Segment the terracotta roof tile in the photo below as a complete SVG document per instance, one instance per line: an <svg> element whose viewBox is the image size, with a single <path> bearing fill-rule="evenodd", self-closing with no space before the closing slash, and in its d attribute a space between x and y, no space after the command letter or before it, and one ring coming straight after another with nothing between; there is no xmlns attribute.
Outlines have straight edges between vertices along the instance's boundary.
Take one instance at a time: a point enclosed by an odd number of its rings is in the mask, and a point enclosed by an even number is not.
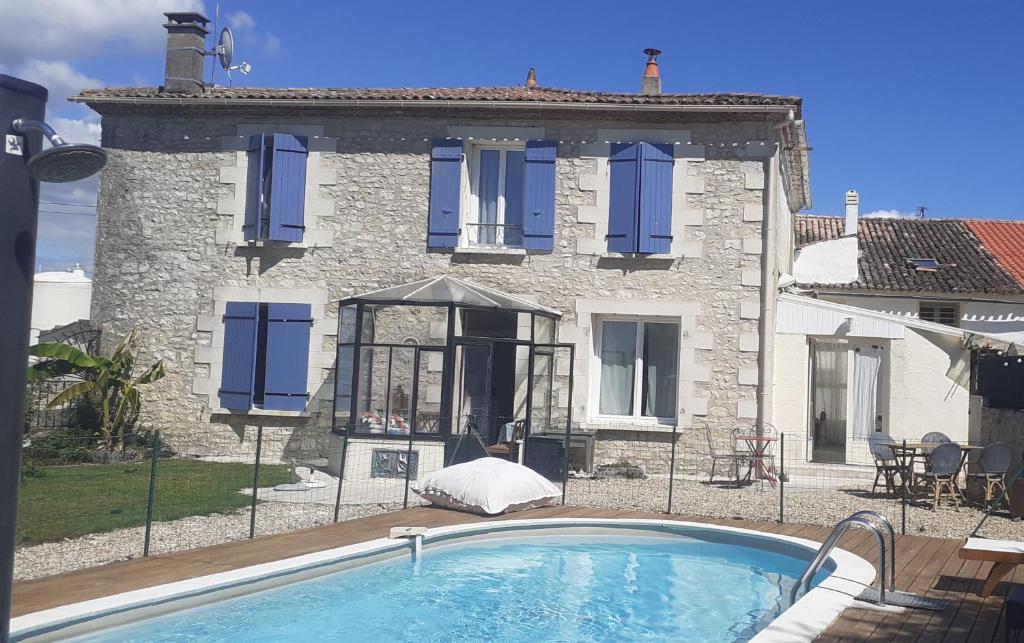
<svg viewBox="0 0 1024 643"><path fill-rule="evenodd" d="M799 97L740 93L670 94L652 95L543 88L512 87L430 88L319 88L217 87L208 88L202 95L166 94L157 87L117 87L83 90L77 99L87 103L91 99L176 98L222 100L226 99L325 100L465 101L492 101L642 105L709 106L800 106L803 100Z"/></svg>
<svg viewBox="0 0 1024 643"><path fill-rule="evenodd" d="M1001 221L969 220L965 222L968 228L977 236L988 251L1020 284L1024 285L1024 222L1018 221Z"/></svg>
<svg viewBox="0 0 1024 643"><path fill-rule="evenodd" d="M858 260L859 280L849 284L801 284L805 286L833 289L878 290L913 292L1024 294L1024 280L1015 280L1014 275L992 256L998 254L987 249L965 221L874 218L861 218L858 224L858 240L860 255ZM798 216L796 220L796 242L798 248L820 241L840 238L844 231L844 217ZM935 258L940 267L934 272L918 271L907 263L908 258ZM1021 259L1020 267L1024 270L1024 245L1018 245L1016 256ZM1018 244L1024 243L1024 224L1019 240Z"/></svg>

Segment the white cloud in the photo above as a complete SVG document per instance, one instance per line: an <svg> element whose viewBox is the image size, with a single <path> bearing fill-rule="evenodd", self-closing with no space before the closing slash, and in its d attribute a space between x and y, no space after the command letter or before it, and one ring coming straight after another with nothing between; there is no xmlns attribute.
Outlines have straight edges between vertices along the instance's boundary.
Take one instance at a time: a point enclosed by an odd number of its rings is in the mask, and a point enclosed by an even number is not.
<svg viewBox="0 0 1024 643"><path fill-rule="evenodd" d="M74 119L58 117L51 117L47 120L62 138L69 142L78 143L87 143L95 145L100 145L101 128L99 122L92 119Z"/></svg>
<svg viewBox="0 0 1024 643"><path fill-rule="evenodd" d="M11 64L21 60L33 58L51 60L77 58L109 53L114 50L124 54L130 51L157 51L165 46L163 11L204 11L203 1L198 0L30 0L3 12L4 34L0 41L0 64Z"/></svg>
<svg viewBox="0 0 1024 643"><path fill-rule="evenodd" d="M283 52L283 47L280 39L272 33L258 30L255 18L250 14L244 11L236 11L226 16L230 26L237 34L238 43L251 47L256 47L262 50L266 55L276 55Z"/></svg>
<svg viewBox="0 0 1024 643"><path fill-rule="evenodd" d="M42 85L48 89L51 102L59 102L70 95L78 93L82 89L99 87L103 85L100 80L90 77L76 70L68 62L61 60L51 60L29 59L8 65L0 65L0 70L20 78Z"/></svg>
<svg viewBox="0 0 1024 643"><path fill-rule="evenodd" d="M901 212L894 209L888 210L876 210L862 214L861 216L865 218L915 218L917 213L909 212Z"/></svg>

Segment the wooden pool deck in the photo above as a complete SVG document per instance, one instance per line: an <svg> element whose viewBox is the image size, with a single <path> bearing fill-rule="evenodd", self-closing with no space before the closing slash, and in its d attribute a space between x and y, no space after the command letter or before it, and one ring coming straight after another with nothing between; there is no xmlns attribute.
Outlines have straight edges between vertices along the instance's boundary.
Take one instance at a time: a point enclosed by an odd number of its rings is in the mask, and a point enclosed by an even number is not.
<svg viewBox="0 0 1024 643"><path fill-rule="evenodd" d="M490 520L561 517L676 519L727 525L823 541L830 529L814 526L700 518L587 508L559 507L533 510L490 519L436 508L421 507L326 526L124 562L14 584L13 609L15 616L53 607L317 551L386 536L392 526L411 525L432 527ZM986 600L977 596L991 563L958 559L959 541L908 536L897 536L897 589L948 600L949 605L944 612L909 611L895 615L849 608L818 640L822 641L876 641L973 642L1003 640L1002 615L1005 595L1011 581L1024 584L1024 569L1017 569ZM878 546L866 530L850 531L839 544L875 564Z"/></svg>

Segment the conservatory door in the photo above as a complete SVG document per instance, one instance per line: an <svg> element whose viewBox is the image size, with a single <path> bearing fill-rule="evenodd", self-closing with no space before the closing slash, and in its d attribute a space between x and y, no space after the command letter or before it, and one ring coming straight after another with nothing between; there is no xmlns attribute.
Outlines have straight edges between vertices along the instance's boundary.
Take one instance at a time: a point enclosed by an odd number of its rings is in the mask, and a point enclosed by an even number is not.
<svg viewBox="0 0 1024 643"><path fill-rule="evenodd" d="M491 430L489 419L490 414L492 347L491 343L463 343L455 346L456 387L453 407L457 418L452 427L453 433L462 434L471 426L486 443Z"/></svg>

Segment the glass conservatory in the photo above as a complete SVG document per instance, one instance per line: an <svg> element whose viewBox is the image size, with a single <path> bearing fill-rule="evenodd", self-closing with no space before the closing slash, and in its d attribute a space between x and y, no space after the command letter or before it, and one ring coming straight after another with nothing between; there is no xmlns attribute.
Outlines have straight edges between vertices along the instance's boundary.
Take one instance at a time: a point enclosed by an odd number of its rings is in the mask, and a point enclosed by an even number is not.
<svg viewBox="0 0 1024 643"><path fill-rule="evenodd" d="M444 465L469 458L466 453L501 455L522 461L522 451L512 452L535 437L565 436L571 423L574 346L557 342L558 311L469 281L441 276L350 297L340 301L334 408L334 433L345 437L345 443L356 440L382 441L382 452L387 450L385 441L432 442L444 451ZM400 456L402 447L391 443L392 458ZM394 463L396 470L415 463Z"/></svg>

